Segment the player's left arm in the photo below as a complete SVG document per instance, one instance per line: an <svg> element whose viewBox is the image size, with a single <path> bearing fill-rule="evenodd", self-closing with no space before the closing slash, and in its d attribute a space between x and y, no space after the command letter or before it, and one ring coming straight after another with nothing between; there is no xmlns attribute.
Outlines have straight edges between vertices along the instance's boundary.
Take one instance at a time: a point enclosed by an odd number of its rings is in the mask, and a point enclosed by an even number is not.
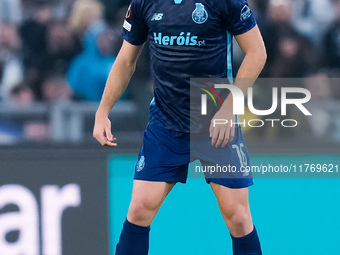
<svg viewBox="0 0 340 255"><path fill-rule="evenodd" d="M254 81L258 77L262 70L265 64L267 57L265 46L260 32L257 24L254 28L243 34L235 36L235 38L240 47L243 51L245 53L245 57L238 71L236 78L235 85L239 87L243 91L244 95L246 95L248 87L252 86ZM248 78L248 82L244 82L247 80Z"/></svg>
<svg viewBox="0 0 340 255"><path fill-rule="evenodd" d="M246 96L248 87L252 86L256 78L258 77L264 66L267 58L265 46L260 32L257 25L254 28L243 34L235 36L237 42L245 54L245 57L238 71L234 85L240 88ZM212 140L212 146L225 148L227 144L233 140L235 132L235 125L218 125L214 128L214 119L221 119L232 120L235 124L235 117L233 114L233 100L232 93L229 93L229 95L223 104L220 110L216 113L211 122L210 129L209 129Z"/></svg>

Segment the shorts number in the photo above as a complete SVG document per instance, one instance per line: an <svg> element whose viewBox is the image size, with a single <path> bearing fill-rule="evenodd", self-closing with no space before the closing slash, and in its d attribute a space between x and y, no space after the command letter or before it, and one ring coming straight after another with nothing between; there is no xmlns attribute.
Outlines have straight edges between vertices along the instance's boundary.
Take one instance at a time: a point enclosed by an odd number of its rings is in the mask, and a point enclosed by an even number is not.
<svg viewBox="0 0 340 255"><path fill-rule="evenodd" d="M242 143L240 143L240 146L239 146L235 144L232 145L232 149L233 147L236 151L240 161L241 166L247 166L248 162L247 163L247 158L245 154L242 149L244 146L244 144Z"/></svg>

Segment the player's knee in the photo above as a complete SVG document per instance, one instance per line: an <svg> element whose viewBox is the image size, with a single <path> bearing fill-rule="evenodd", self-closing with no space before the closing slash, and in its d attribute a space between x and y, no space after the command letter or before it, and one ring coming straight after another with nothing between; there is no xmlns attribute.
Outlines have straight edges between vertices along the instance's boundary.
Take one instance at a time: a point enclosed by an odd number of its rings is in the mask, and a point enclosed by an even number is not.
<svg viewBox="0 0 340 255"><path fill-rule="evenodd" d="M250 213L244 210L243 210L236 213L230 219L233 225L240 226L240 227L249 225L249 222L251 222L251 218Z"/></svg>
<svg viewBox="0 0 340 255"><path fill-rule="evenodd" d="M130 217L132 217L137 221L143 220L147 220L150 218L152 218L159 208L160 205L158 201L153 199L149 197L140 197L132 200L130 205L129 212Z"/></svg>
<svg viewBox="0 0 340 255"><path fill-rule="evenodd" d="M223 211L222 213L228 222L229 222L234 225L242 226L243 225L247 225L251 220L251 216L250 211L248 206L242 205L233 205L235 206L230 206Z"/></svg>

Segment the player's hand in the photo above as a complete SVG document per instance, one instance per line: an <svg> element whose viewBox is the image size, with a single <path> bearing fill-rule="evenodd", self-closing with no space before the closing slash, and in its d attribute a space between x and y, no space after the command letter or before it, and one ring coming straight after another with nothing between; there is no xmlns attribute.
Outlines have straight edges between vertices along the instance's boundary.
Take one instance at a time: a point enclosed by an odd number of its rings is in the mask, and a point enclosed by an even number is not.
<svg viewBox="0 0 340 255"><path fill-rule="evenodd" d="M111 123L108 117L99 115L96 114L95 121L95 123L93 133L93 137L103 146L109 146L113 147L117 146L117 143L115 143L116 139L112 134L111 131Z"/></svg>
<svg viewBox="0 0 340 255"><path fill-rule="evenodd" d="M215 114L215 115L211 121L210 127L209 130L210 136L212 139L211 145L216 147L217 148L225 148L229 142L230 143L233 139L235 134L235 119L236 119L232 112L232 109L230 108L226 110L222 108ZM214 120L226 120L229 122L225 124L218 124L219 122L215 123ZM233 123L233 125L231 125L231 120Z"/></svg>

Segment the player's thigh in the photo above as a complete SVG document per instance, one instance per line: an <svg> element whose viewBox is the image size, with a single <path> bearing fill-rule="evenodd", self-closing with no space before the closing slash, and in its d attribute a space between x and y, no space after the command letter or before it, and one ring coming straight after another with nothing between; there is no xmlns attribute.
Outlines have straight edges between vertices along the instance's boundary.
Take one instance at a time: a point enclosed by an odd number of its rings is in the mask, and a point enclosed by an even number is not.
<svg viewBox="0 0 340 255"><path fill-rule="evenodd" d="M249 204L248 191L248 187L242 188L229 188L213 182L210 182L210 185L215 195L222 214L225 217L230 218L237 214L250 214Z"/></svg>
<svg viewBox="0 0 340 255"><path fill-rule="evenodd" d="M158 211L164 200L175 184L175 182L154 182L150 181L134 180L132 195L131 204L140 209L143 210L143 209L151 211Z"/></svg>

